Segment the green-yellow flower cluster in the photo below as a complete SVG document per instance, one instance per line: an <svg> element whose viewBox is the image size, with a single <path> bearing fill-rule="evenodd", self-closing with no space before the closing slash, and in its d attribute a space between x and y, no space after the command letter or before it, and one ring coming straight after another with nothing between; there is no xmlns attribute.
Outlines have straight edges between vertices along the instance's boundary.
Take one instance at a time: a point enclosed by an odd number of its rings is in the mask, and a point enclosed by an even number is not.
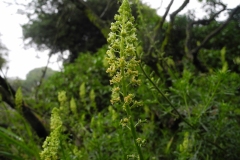
<svg viewBox="0 0 240 160"><path fill-rule="evenodd" d="M109 38L107 39L109 43L109 47L107 53L107 59L109 67L106 72L109 73L112 78L110 81L110 84L114 85L112 91L113 93L111 102L112 104L120 101L119 94L124 94L122 95L127 97L123 98L130 101L133 95L127 95L127 86L137 86L140 84L140 80L138 78L138 72L137 68L140 61L136 60L136 43L137 45L136 29L133 23L135 18L131 14L131 10L128 1L124 0L121 6L118 11L120 15L115 15L114 20L115 18L116 22L111 24L111 31L109 34Z"/></svg>
<svg viewBox="0 0 240 160"><path fill-rule="evenodd" d="M58 101L61 103L63 103L67 101L66 92L64 91L62 91L58 93Z"/></svg>
<svg viewBox="0 0 240 160"><path fill-rule="evenodd" d="M51 118L51 123L50 128L51 126L51 132L50 136L47 137L43 144L43 150L40 154L41 159L44 160L57 160L58 158L58 156L57 155L60 144L60 138L62 127L62 123L59 112L59 109L55 108L53 108Z"/></svg>
<svg viewBox="0 0 240 160"><path fill-rule="evenodd" d="M139 159L143 159L141 148L139 148L143 145L143 140L137 137L136 129L132 118L131 109L134 107L141 105L141 103L135 100L134 101L135 96L133 88L134 88L140 85L140 81L138 78L138 68L140 61L136 59L136 47L137 43L136 29L133 23L134 22L134 18L131 13L131 9L128 0L123 0L122 4L117 12L120 13L113 18L117 21L111 24L111 31L107 40L109 42L109 46L107 51L107 55L106 59L110 67L107 69L107 73L109 73L112 78L110 81L110 84L113 85L111 103L118 103L122 104L122 109L127 112L127 117L122 119L120 122L121 126L127 128L131 131L138 154Z"/></svg>
<svg viewBox="0 0 240 160"><path fill-rule="evenodd" d="M16 93L15 97L15 101L16 109L20 112L21 112L23 100L23 95L22 94L21 87L19 87Z"/></svg>
<svg viewBox="0 0 240 160"><path fill-rule="evenodd" d="M71 112L75 115L77 115L77 106L74 98L72 97L70 101L70 106Z"/></svg>

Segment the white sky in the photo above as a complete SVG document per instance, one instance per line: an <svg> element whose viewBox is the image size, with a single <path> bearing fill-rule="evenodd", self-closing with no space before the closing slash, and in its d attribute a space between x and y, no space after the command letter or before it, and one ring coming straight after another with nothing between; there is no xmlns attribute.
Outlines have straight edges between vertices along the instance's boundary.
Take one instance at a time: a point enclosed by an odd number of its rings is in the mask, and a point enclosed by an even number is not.
<svg viewBox="0 0 240 160"><path fill-rule="evenodd" d="M9 50L9 54L7 58L8 60L8 64L9 68L7 73L7 77L18 77L22 79L25 79L26 74L31 70L39 67L43 67L47 64L48 56L49 51L41 52L37 51L32 48L28 49L24 49L22 37L22 30L20 24L23 24L27 22L27 18L23 15L17 14L18 6L8 6L0 0L0 23L1 21L0 30L0 34L3 34L0 38L2 42ZM142 0L154 8L162 7L158 10L158 15L163 15L168 4L171 0ZM194 9L197 17L202 17L204 13L200 11L201 5L195 0L190 0L190 2L185 10L180 13L186 13L190 9ZM59 70L59 66L61 63L57 64L56 59L57 61L57 55L51 58L52 63L48 66L55 70ZM238 0L223 0L223 2L227 3L229 8L233 8L237 6L240 2L235 2ZM171 13L180 5L182 4L183 0L175 0L171 9L170 12ZM12 2L12 0L4 0L7 1ZM163 2L161 6L161 1Z"/></svg>

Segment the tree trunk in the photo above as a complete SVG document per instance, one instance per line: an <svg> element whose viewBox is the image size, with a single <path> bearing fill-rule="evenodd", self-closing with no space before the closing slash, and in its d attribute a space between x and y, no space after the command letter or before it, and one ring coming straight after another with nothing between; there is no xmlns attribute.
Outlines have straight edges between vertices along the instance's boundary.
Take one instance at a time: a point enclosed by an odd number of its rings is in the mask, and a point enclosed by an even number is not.
<svg viewBox="0 0 240 160"><path fill-rule="evenodd" d="M36 116L28 106L23 102L21 107L22 109L22 113L24 117L28 122L31 126L38 136L40 138L45 139L48 135L48 133L46 129L43 125L42 123ZM15 109L15 103L14 101L16 92L15 91L7 82L5 79L0 76L0 93L2 96L2 100L6 103L12 108Z"/></svg>

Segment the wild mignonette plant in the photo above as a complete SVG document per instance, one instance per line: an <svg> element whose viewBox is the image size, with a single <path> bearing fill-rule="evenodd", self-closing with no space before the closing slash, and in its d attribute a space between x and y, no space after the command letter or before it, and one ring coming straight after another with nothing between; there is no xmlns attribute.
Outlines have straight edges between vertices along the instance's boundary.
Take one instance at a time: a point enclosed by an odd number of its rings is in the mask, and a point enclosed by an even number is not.
<svg viewBox="0 0 240 160"><path fill-rule="evenodd" d="M61 119L59 115L59 109L55 108L52 110L51 125L51 129L52 131L49 137L48 136L44 142L43 146L43 150L40 154L41 159L44 160L48 160L52 159L53 160L57 160L58 158L58 151L60 144L60 137L62 125L62 123Z"/></svg>
<svg viewBox="0 0 240 160"><path fill-rule="evenodd" d="M22 111L21 107L23 102L23 96L21 91L21 87L19 88L18 89L15 96L15 104L17 109L21 114L21 109Z"/></svg>
<svg viewBox="0 0 240 160"><path fill-rule="evenodd" d="M131 88L139 86L141 82L138 78L138 70L137 68L140 62L140 61L136 59L136 46L137 42L136 29L134 25L134 18L131 14L131 9L128 0L123 0L122 4L118 11L119 14L115 15L114 20L115 18L116 22L111 24L111 31L108 38L109 46L106 58L108 62L109 66L106 73L109 73L112 78L109 83L113 86L112 91L112 97L111 101L112 105L119 104L126 113L127 114L125 118L121 119L120 124L124 127L128 128L131 132L133 139L138 155L129 155L128 158L136 158L143 159L143 154L141 148L145 140L137 136L136 125L133 119L132 110L133 108L141 105L141 102L134 100L135 94L130 92ZM141 123L141 119L139 122Z"/></svg>
<svg viewBox="0 0 240 160"><path fill-rule="evenodd" d="M60 111L62 106L66 101L66 97L65 92L60 92L58 96L58 97L60 104L60 109L56 108L53 108L52 113L50 127L51 125L51 131L50 136L47 137L43 144L43 150L40 154L41 159L44 160L57 160L58 158L58 151L60 147L60 138L62 130L62 121L60 115Z"/></svg>

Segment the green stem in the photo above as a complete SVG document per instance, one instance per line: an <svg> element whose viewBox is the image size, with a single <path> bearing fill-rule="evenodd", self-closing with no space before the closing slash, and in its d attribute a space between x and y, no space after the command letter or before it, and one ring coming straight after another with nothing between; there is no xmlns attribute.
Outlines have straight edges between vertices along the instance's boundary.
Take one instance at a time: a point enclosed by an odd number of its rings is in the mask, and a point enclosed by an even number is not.
<svg viewBox="0 0 240 160"><path fill-rule="evenodd" d="M154 87L163 97L167 102L173 109L175 111L182 121L183 121L189 126L193 129L197 129L192 125L184 118L183 117L176 108L170 101L163 93L151 79L146 73L143 68L141 64L140 63L140 67L144 75L150 82Z"/></svg>
<svg viewBox="0 0 240 160"><path fill-rule="evenodd" d="M129 117L130 123L130 127L131 131L134 141L137 151L139 155L140 160L143 160L143 155L140 147L137 142L137 137L138 139L137 135L133 120L131 116L132 115L131 112L129 105L126 106L126 111Z"/></svg>
<svg viewBox="0 0 240 160"><path fill-rule="evenodd" d="M122 132L119 137L120 139L120 143L122 147L123 152L123 156L124 158L122 159L127 159L126 149L124 144L122 134L123 136L123 129Z"/></svg>
<svg viewBox="0 0 240 160"><path fill-rule="evenodd" d="M130 121L130 125L131 133L133 137L135 145L136 148L139 156L140 160L143 160L143 155L140 147L137 143L137 135L131 113L130 106L128 105L126 105L126 110L128 117ZM125 73L125 65L123 65L120 70L122 78L121 83L122 81L123 97L126 97L128 95L127 90L126 80ZM124 43L124 37L121 36L120 49L120 58L123 57L124 57L124 46L125 48ZM125 27L125 22L122 26L122 30L124 31ZM124 22L126 21L124 17Z"/></svg>

